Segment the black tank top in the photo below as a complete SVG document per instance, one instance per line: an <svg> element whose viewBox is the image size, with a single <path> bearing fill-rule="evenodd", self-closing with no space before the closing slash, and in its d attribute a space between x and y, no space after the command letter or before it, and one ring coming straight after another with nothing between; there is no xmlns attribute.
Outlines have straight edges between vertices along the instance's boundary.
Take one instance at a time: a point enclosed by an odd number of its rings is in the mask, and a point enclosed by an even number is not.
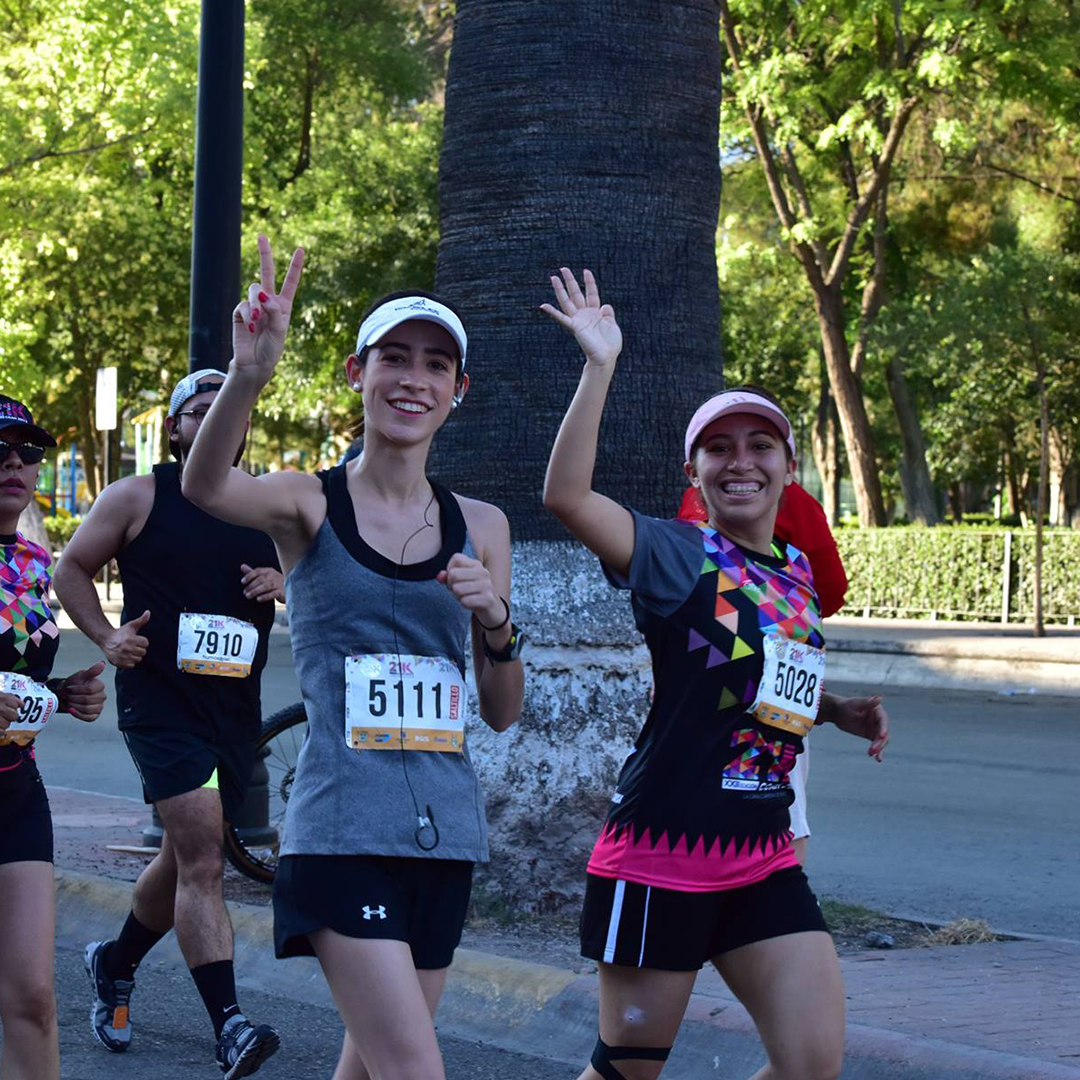
<svg viewBox="0 0 1080 1080"><path fill-rule="evenodd" d="M140 632L150 641L146 655L135 668L117 670L115 682L120 729L159 728L189 731L225 744L255 738L261 722L260 677L266 661L269 632L274 620L274 603L246 599L243 594L241 565L279 568L273 543L264 533L223 522L200 509L182 496L179 463L154 465L155 493L152 510L140 534L116 556L124 589L123 622L130 621L149 608L152 616ZM235 617L253 624L258 630L258 645L250 674L245 678L183 673L177 667L179 615L184 611Z"/></svg>

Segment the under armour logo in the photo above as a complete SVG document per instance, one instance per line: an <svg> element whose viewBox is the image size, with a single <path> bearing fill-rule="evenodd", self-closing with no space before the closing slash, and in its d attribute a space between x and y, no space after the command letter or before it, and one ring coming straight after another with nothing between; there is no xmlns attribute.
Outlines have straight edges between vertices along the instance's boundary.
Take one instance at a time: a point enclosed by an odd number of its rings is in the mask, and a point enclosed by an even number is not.
<svg viewBox="0 0 1080 1080"><path fill-rule="evenodd" d="M377 908L373 909L366 905L362 909L364 919L369 921L376 916L381 919L387 919L385 906L381 905Z"/></svg>

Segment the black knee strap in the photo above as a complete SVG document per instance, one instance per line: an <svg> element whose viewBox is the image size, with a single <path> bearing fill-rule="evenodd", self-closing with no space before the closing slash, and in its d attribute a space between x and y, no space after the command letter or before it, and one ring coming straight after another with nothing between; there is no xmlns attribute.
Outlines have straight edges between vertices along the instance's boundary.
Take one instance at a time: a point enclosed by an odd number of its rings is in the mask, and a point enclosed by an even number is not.
<svg viewBox="0 0 1080 1080"><path fill-rule="evenodd" d="M612 1060L637 1060L666 1061L670 1053L671 1047L661 1048L626 1046L609 1046L599 1036L590 1063L593 1069L605 1080L626 1080L623 1074L612 1064Z"/></svg>

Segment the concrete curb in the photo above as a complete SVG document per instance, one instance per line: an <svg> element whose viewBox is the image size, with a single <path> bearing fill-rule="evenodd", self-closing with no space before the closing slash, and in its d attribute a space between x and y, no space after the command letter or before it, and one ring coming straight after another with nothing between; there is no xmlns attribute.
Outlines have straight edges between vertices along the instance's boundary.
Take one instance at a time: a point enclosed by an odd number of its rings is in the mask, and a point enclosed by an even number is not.
<svg viewBox="0 0 1080 1080"><path fill-rule="evenodd" d="M876 687L897 687L980 691L1008 695L1034 693L1057 696L1080 697L1080 665L1054 660L1007 659L954 653L908 652L893 648L870 648L874 643L829 642L829 682L872 684Z"/></svg>
<svg viewBox="0 0 1080 1080"><path fill-rule="evenodd" d="M453 1035L559 1061L579 1069L589 1057L596 1038L597 976L579 976L562 969L459 948L439 1013L438 1029ZM945 1076L963 1080L1079 1080L1080 1069L939 1040L915 1037L849 1023L842 1080L939 1080ZM695 992L664 1076L668 1080L700 1080L705 1076L749 1074L761 1066L764 1057L750 1018L740 1006L726 999ZM303 958L282 962L273 957L272 913L268 907L229 903L236 943L238 984L332 1009L330 995L315 959ZM57 868L57 941L80 950L88 940L112 936L130 908L131 884ZM185 966L172 935L155 950L154 960L176 968Z"/></svg>

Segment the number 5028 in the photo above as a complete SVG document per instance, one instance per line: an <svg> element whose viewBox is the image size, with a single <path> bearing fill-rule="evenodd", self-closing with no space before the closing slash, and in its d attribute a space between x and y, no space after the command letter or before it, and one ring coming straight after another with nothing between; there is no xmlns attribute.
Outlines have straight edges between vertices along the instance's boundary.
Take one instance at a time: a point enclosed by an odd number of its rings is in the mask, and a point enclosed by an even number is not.
<svg viewBox="0 0 1080 1080"><path fill-rule="evenodd" d="M794 703L812 707L817 683L817 675L779 661L774 689L774 693Z"/></svg>

